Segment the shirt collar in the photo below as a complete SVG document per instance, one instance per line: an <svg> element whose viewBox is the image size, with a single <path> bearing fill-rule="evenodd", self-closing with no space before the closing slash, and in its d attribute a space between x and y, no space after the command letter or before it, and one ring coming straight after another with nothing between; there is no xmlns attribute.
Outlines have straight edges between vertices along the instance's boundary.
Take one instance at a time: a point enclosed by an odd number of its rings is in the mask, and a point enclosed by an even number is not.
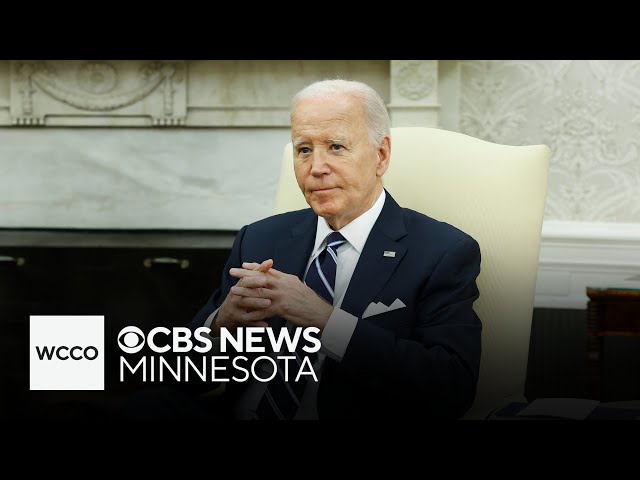
<svg viewBox="0 0 640 480"><path fill-rule="evenodd" d="M361 254L370 232L378 218L383 208L386 196L385 190L383 188L381 193L372 207L345 226L339 231L353 248ZM324 248L323 242L329 234L334 232L323 217L318 216L316 236L313 253L314 254L319 250Z"/></svg>

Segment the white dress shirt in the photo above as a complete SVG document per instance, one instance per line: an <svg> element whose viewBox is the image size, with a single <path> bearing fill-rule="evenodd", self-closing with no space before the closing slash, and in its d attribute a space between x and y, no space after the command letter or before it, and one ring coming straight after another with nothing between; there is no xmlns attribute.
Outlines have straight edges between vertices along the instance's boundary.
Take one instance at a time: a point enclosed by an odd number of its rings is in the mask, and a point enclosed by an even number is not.
<svg viewBox="0 0 640 480"><path fill-rule="evenodd" d="M321 345L317 361L314 367L320 380L324 360L326 355L338 362L341 362L359 318L340 308L354 271L369 235L383 208L386 196L384 189L371 208L339 230L347 241L337 248L338 257L334 293L333 310L320 337ZM235 414L238 419L255 419L255 411L269 383L249 380L249 384L245 393L237 404ZM317 382L309 381L294 419L317 419ZM333 231L324 218L318 216L315 243L305 270L305 276L312 262L326 248L326 237ZM209 328L218 311L217 308L205 321L204 326ZM212 338L215 349L219 343L219 338Z"/></svg>

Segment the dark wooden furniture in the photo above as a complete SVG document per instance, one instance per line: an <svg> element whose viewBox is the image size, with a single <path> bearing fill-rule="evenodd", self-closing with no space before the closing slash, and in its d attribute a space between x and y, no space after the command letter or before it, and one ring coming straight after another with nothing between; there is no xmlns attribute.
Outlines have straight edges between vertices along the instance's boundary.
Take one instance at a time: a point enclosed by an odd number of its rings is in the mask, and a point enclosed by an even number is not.
<svg viewBox="0 0 640 480"><path fill-rule="evenodd" d="M141 385L119 382L117 333L126 325L136 325L146 332L155 326L182 326L189 322L217 286L235 236L235 232L134 232L0 230L0 418L105 415L117 408L121 399ZM105 315L105 391L93 392L68 391L46 392L29 390L29 315Z"/></svg>
<svg viewBox="0 0 640 480"><path fill-rule="evenodd" d="M640 374L637 351L640 340L640 290L632 289L605 289L587 288L588 304L587 337L587 372L589 397L597 400L608 401L639 399L640 385ZM618 355L623 348L628 350L623 359L618 358L618 365L612 365L613 355Z"/></svg>

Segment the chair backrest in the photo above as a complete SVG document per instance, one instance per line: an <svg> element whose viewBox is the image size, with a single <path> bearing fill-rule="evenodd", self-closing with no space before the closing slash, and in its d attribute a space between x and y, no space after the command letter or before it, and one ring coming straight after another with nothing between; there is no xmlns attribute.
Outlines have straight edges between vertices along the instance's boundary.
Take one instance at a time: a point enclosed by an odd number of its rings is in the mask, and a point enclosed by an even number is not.
<svg viewBox="0 0 640 480"><path fill-rule="evenodd" d="M435 128L417 127L391 128L391 154L390 165L383 179L385 187L399 204L451 224L471 235L479 242L482 258L478 286L481 295L473 307L483 323L481 363L476 401L464 418L483 418L493 409L510 401L523 400L543 216L545 207L550 150L546 145L511 146L492 143L459 133ZM293 169L291 143L285 147L275 205L276 213L308 207L297 185Z"/></svg>

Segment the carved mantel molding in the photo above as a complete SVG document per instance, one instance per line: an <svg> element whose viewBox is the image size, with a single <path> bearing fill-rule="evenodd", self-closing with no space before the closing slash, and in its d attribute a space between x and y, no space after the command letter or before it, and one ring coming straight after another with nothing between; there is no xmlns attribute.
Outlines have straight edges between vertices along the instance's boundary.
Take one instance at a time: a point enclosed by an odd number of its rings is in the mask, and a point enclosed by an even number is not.
<svg viewBox="0 0 640 480"><path fill-rule="evenodd" d="M133 126L150 125L169 126L184 125L186 116L186 61L61 61L47 60L43 61L11 61L10 76L10 108L9 115L12 125L91 126Z"/></svg>
<svg viewBox="0 0 640 480"><path fill-rule="evenodd" d="M333 76L363 81L375 87L387 102L393 126L437 126L440 109L438 102L438 60L343 61L330 65L315 61L274 61L270 62L182 60L15 60L6 62L5 71L0 64L0 126L111 127L139 127L168 126L191 127L290 127L289 110L291 96L310 81ZM335 75L327 75L327 68L335 68ZM8 89L2 92L3 79Z"/></svg>

